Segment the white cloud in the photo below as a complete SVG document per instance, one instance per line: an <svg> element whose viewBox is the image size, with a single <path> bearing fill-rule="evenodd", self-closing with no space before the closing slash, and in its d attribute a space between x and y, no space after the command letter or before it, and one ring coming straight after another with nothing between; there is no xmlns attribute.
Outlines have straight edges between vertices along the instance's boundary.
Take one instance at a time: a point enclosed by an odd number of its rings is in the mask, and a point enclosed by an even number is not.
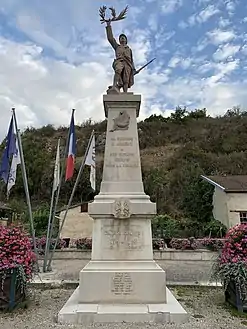
<svg viewBox="0 0 247 329"><path fill-rule="evenodd" d="M174 12L178 9L183 5L183 0L166 0L164 1L163 2L163 3L161 7L162 12L165 14L169 14Z"/></svg>
<svg viewBox="0 0 247 329"><path fill-rule="evenodd" d="M213 58L218 61L221 61L233 56L239 51L241 46L239 45L234 45L227 43L219 47L215 53L214 52Z"/></svg>
<svg viewBox="0 0 247 329"><path fill-rule="evenodd" d="M189 26L188 23L187 23L183 20L182 20L178 23L178 27L182 29L184 29L188 27Z"/></svg>
<svg viewBox="0 0 247 329"><path fill-rule="evenodd" d="M93 50L96 55L89 56L88 61L76 66L56 59L42 57L42 48L32 44L22 44L0 38L0 103L1 113L0 138L4 138L9 121L11 108L15 106L20 128L22 129L28 126L39 126L47 124L62 125L68 125L71 109L76 108L76 121L79 123L89 118L100 120L104 118L104 114L102 102L102 94L106 92L107 87L112 83L113 72L111 65L113 58L113 53L107 44L109 50L104 57L99 56L102 45L99 41ZM169 80L169 71L162 73L158 63L150 72L146 69L136 77L136 83L132 91L141 92L145 95L142 107L142 115L146 116L147 109L144 104L150 104L150 99L157 97L158 87ZM148 58L149 44L145 37L145 31L137 31L133 36L133 52L136 59L137 68Z"/></svg>
<svg viewBox="0 0 247 329"><path fill-rule="evenodd" d="M148 19L148 24L151 30L153 31L157 31L158 27L158 19L157 15L153 14L151 14Z"/></svg>
<svg viewBox="0 0 247 329"><path fill-rule="evenodd" d="M231 73L238 68L239 64L239 60L235 59L237 60L227 61L229 62L222 62L214 64L215 74L209 77L210 78L205 79L206 83L206 85L211 86L213 89L216 85L217 87L216 83L224 81L226 81L227 76Z"/></svg>
<svg viewBox="0 0 247 329"><path fill-rule="evenodd" d="M19 124L21 128L32 125L37 127L45 124L68 125L72 107L76 109L76 122L79 123L89 118L99 120L104 118L102 95L112 82L113 72L111 65L115 54L106 39L104 26L99 23L98 11L99 1L63 1L54 0L46 6L37 2L10 0L1 0L1 6L11 19L11 24L18 26L32 42L20 43L0 38L0 106L1 110L0 131L0 138L4 137L9 121L11 108L15 105ZM131 1L135 5L130 7L127 19L113 24L114 36L122 32L127 33L137 69L153 57L158 57L150 66L135 77L135 85L130 91L142 94L142 105L140 117L142 119L151 114L169 113L178 105L187 105L193 107L207 107L210 114L223 114L229 107L238 104L246 107L247 99L246 92L247 82L243 79L241 84L232 79L231 74L241 66L237 55L238 49L245 55L247 47L229 44L237 37L237 32L228 28L231 23L228 19L220 17L214 24L220 28L199 35L197 44L190 43L190 38L181 40L173 24L163 20L160 15L173 13L183 5L187 5L186 1L177 0L169 1L161 0L157 1L149 0L150 11L146 17L144 11L147 1ZM209 4L209 0L198 0L204 9L190 19L191 24L200 24L219 14L218 7ZM176 67L188 71L176 78ZM116 7L117 11L125 6L124 0L119 0ZM179 24L182 29L187 26L185 14ZM218 48L214 55L211 51L212 44ZM167 53L172 54L169 61Z"/></svg>
<svg viewBox="0 0 247 329"><path fill-rule="evenodd" d="M231 21L230 20L226 18L220 17L219 22L219 26L220 28L224 28L230 25L231 25Z"/></svg>
<svg viewBox="0 0 247 329"><path fill-rule="evenodd" d="M207 32L207 34L210 40L213 44L218 45L222 43L228 42L236 38L236 36L233 30L227 30L229 31L224 30L216 29L209 32Z"/></svg>
<svg viewBox="0 0 247 329"><path fill-rule="evenodd" d="M237 6L237 1L230 0L226 0L225 5L226 3L226 9L228 12L230 16L232 16Z"/></svg>
<svg viewBox="0 0 247 329"><path fill-rule="evenodd" d="M180 62L181 60L182 59L176 56L175 56L171 58L168 64L168 67L175 68Z"/></svg>
<svg viewBox="0 0 247 329"><path fill-rule="evenodd" d="M196 13L190 16L188 20L188 24L191 26L196 25L194 24L199 24L204 23L210 18L220 12L218 8L214 5L208 5L207 7L200 12L198 13Z"/></svg>

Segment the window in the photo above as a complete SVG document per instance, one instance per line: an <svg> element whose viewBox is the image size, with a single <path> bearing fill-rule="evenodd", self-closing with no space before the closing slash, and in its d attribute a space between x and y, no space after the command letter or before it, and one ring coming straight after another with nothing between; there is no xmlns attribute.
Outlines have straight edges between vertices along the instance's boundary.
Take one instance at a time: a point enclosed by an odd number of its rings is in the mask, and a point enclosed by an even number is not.
<svg viewBox="0 0 247 329"><path fill-rule="evenodd" d="M243 211L245 212L241 212L239 213L240 221L241 223L246 222L247 222L247 211Z"/></svg>

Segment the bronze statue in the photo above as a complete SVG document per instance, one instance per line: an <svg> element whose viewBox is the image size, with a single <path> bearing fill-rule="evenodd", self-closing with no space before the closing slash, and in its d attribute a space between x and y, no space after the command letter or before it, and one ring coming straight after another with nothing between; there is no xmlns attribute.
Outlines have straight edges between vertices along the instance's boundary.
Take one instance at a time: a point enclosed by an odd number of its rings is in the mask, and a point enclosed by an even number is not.
<svg viewBox="0 0 247 329"><path fill-rule="evenodd" d="M113 82L113 86L108 88L113 90L110 91L119 93L121 88L123 89L123 92L127 92L128 88L130 88L134 83L134 74L136 71L134 65L133 59L132 52L131 48L127 44L127 38L125 34L121 34L119 37L119 44L116 40L113 35L111 24L112 21L116 21L124 19L127 11L127 7L117 16L114 8L110 8L112 15L112 19L105 19L105 14L106 8L105 6L100 9L100 15L102 23L106 22L106 32L107 38L112 47L115 51L116 58L113 62L112 66L115 72Z"/></svg>
<svg viewBox="0 0 247 329"><path fill-rule="evenodd" d="M112 7L109 8L111 12L112 18L106 19L105 15L107 7L105 5L99 9L99 14L101 18L101 23L106 23L106 32L107 38L109 42L115 51L115 55L116 57L113 62L112 66L115 72L113 80L113 86L110 86L107 92L110 93L119 93L121 88L126 93L130 87L134 85L134 75L139 73L142 69L152 62L154 59L149 62L138 70L135 69L132 52L131 48L127 44L128 40L126 34L120 34L119 39L119 44L116 40L113 35L111 24L112 21L117 21L125 19L128 7L121 11L119 15L117 16L115 9Z"/></svg>

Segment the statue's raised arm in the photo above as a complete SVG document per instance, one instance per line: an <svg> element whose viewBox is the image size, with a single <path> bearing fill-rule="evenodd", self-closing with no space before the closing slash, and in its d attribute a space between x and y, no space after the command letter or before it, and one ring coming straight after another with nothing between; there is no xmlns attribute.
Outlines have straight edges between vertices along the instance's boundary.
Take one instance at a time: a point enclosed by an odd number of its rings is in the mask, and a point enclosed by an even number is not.
<svg viewBox="0 0 247 329"><path fill-rule="evenodd" d="M107 39L113 48L115 51L119 45L113 35L111 24L110 20L109 22L108 20L106 27L106 31Z"/></svg>

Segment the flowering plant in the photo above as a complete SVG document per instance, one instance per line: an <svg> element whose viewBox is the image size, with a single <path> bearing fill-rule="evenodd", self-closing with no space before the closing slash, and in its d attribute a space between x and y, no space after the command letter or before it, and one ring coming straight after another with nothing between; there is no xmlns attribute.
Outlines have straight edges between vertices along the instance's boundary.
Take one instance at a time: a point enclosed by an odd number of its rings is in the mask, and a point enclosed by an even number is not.
<svg viewBox="0 0 247 329"><path fill-rule="evenodd" d="M153 250L163 250L167 247L166 246L164 239L160 238L153 238L152 240Z"/></svg>
<svg viewBox="0 0 247 329"><path fill-rule="evenodd" d="M234 283L239 293L242 300L246 299L247 293L247 223L241 223L233 227L227 232L224 245L222 250L215 263L213 269L213 273L212 277L221 281L226 290L228 286L232 281Z"/></svg>
<svg viewBox="0 0 247 329"><path fill-rule="evenodd" d="M92 249L92 238L81 238L76 240L76 245L77 249L81 249L90 250Z"/></svg>
<svg viewBox="0 0 247 329"><path fill-rule="evenodd" d="M34 265L36 258L35 254L33 253L29 237L19 228L15 227L8 227L0 226L0 282L3 290L4 282L7 276L13 274L14 270L16 272L18 281L23 291L25 288L27 283L32 279L34 272Z"/></svg>
<svg viewBox="0 0 247 329"><path fill-rule="evenodd" d="M203 246L212 251L217 251L222 250L223 247L225 242L225 239L221 238L204 238L202 241L202 246Z"/></svg>
<svg viewBox="0 0 247 329"><path fill-rule="evenodd" d="M197 247L197 240L194 238L192 237L190 238L185 239L173 238L170 243L171 247L171 248L185 250L195 250Z"/></svg>
<svg viewBox="0 0 247 329"><path fill-rule="evenodd" d="M47 240L45 236L44 236L40 238L36 238L36 247L38 251L39 254L44 254L46 244L46 240ZM56 244L56 249L61 249L65 248L67 242L62 239L58 239L57 246ZM50 249L53 249L55 244L56 239L54 238L53 237L50 241ZM33 239L30 238L30 242L33 249L34 248L33 243Z"/></svg>

